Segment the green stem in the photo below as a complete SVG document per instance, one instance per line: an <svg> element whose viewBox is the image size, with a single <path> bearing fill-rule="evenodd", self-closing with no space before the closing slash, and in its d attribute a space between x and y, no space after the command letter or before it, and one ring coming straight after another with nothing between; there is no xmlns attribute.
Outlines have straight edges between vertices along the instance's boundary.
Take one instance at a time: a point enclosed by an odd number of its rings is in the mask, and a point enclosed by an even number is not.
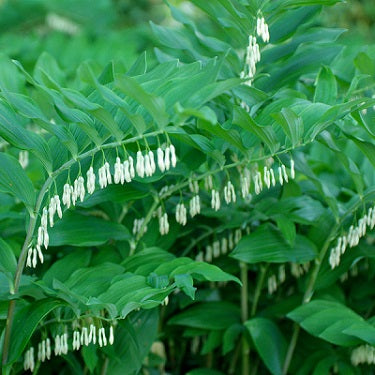
<svg viewBox="0 0 375 375"><path fill-rule="evenodd" d="M249 316L248 307L248 268L246 263L240 261L240 276L242 284L241 293L241 318L243 325L247 321ZM242 348L241 352L242 360L242 375L249 375L250 366L249 345L247 340L245 332L242 337Z"/></svg>
<svg viewBox="0 0 375 375"><path fill-rule="evenodd" d="M254 299L252 304L250 316L252 317L255 315L257 307L261 292L264 282L267 270L269 266L269 264L264 265L266 266L261 266L260 274L259 277L254 294Z"/></svg>

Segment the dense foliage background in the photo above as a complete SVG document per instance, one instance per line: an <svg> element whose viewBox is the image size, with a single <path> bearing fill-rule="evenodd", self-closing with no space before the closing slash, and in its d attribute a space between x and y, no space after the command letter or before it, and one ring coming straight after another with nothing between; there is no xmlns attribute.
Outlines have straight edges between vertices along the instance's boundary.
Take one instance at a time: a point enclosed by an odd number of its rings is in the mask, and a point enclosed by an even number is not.
<svg viewBox="0 0 375 375"><path fill-rule="evenodd" d="M3 373L78 374L182 374L199 375L232 374L372 374L375 361L374 275L375 177L375 54L374 35L375 8L373 1L295 0L130 1L126 0L0 0L0 343Z"/></svg>

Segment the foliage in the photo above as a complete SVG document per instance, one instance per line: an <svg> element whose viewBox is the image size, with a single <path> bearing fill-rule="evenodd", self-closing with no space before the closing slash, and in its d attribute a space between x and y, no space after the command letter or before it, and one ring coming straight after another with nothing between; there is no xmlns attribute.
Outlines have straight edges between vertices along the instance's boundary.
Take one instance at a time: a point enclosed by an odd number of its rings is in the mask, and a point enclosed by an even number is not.
<svg viewBox="0 0 375 375"><path fill-rule="evenodd" d="M0 40L8 46L0 56L0 315L2 374L21 373L23 368L43 373L58 373L128 374L143 373L234 374L267 373L278 374L369 373L374 356L373 280L375 268L371 230L375 225L374 61L375 47L341 44L342 29L322 27L318 21L323 7L339 1L301 0L272 1L242 0L190 1L188 5L165 3L175 21L168 25L152 21L147 32L117 30L112 26L126 23L123 1L99 1L91 9L87 2L47 1L3 3L3 10L13 16L12 26L28 27L16 11L20 6L38 25L60 25L58 31L48 32L44 41L32 32L25 41L36 41L31 54L25 54L16 27ZM138 53L139 46L146 47L153 41L155 48L150 53ZM0 27L6 29L10 18L3 17ZM269 27L270 41L262 21L263 16ZM133 33L137 36L129 42L123 37ZM51 12L64 18L48 18Z"/></svg>

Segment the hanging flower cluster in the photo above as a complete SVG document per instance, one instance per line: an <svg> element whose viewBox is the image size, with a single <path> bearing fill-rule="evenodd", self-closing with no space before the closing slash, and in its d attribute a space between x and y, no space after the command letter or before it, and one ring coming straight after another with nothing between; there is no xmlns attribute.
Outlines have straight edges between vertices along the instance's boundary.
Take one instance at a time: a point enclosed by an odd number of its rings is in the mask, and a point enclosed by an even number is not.
<svg viewBox="0 0 375 375"><path fill-rule="evenodd" d="M375 347L368 345L362 345L353 350L351 354L351 361L354 366L358 366L360 364L375 364Z"/></svg>
<svg viewBox="0 0 375 375"><path fill-rule="evenodd" d="M310 267L310 262L307 262L303 264L293 263L290 264L290 271L292 275L293 276L297 279L301 277L301 276L309 271Z"/></svg>
<svg viewBox="0 0 375 375"><path fill-rule="evenodd" d="M187 210L184 204L183 203L179 203L176 207L176 222L184 226L186 225L187 221Z"/></svg>
<svg viewBox="0 0 375 375"><path fill-rule="evenodd" d="M264 16L260 18L257 18L257 35L261 37L264 42L269 42L270 37L269 33L268 26L265 22Z"/></svg>
<svg viewBox="0 0 375 375"><path fill-rule="evenodd" d="M98 343L100 347L114 344L114 328L111 324L109 328L108 339L107 337L106 330L102 327L98 328L92 324L88 327L82 327L81 331L76 327L73 332L72 344L71 346L72 350L79 350L81 346L87 346L91 343L95 344ZM62 354L66 355L69 350L69 346L68 342L69 336L67 332L60 335L56 334L54 341L54 353L56 357ZM51 342L49 338L47 338L38 343L38 348L37 357L38 361L43 362L50 359L52 353L51 346ZM34 348L30 347L25 353L24 360L24 371L29 370L33 372L35 367Z"/></svg>
<svg viewBox="0 0 375 375"><path fill-rule="evenodd" d="M339 265L341 256L345 253L347 247L351 248L357 246L359 242L360 238L364 237L366 233L367 227L373 229L375 225L375 207L370 207L367 213L363 217L358 220L357 226L351 225L347 234L341 236L338 239L335 247L331 249L329 259L329 263L332 269L333 269Z"/></svg>
<svg viewBox="0 0 375 375"><path fill-rule="evenodd" d="M213 259L221 256L227 254L227 252L232 250L238 243L241 239L243 234L242 229L238 228L235 230L229 232L227 236L223 237L219 240L215 240L212 244L206 246L205 252L201 251L196 255L195 260L198 261L204 261L209 263L213 261ZM249 228L246 228L246 233L249 233Z"/></svg>
<svg viewBox="0 0 375 375"><path fill-rule="evenodd" d="M251 86L253 78L256 72L256 65L260 60L261 55L260 54L260 49L255 36L249 35L248 41L248 45L246 49L245 61L245 65L243 70L240 74L240 78L247 79L244 83L246 85Z"/></svg>
<svg viewBox="0 0 375 375"><path fill-rule="evenodd" d="M33 373L35 366L34 353L34 349L35 348L31 347L25 352L24 363L24 369L25 371L29 370Z"/></svg>
<svg viewBox="0 0 375 375"><path fill-rule="evenodd" d="M53 228L56 213L61 220L63 213L61 203L68 209L73 205L74 207L78 200L83 201L86 194L86 189L88 194L93 194L96 186L96 176L92 166L87 170L86 177L86 187L84 177L78 176L72 185L66 183L63 188L63 192L61 202L58 194L54 195L50 200L48 206L44 207L42 211L41 221L37 231L37 240L35 246L30 245L27 256L26 266L35 268L38 262L43 263L44 259L42 251L43 246L46 250L49 244L48 225ZM98 170L98 182L101 189L105 188L113 183L120 184L129 183L137 176L141 178L152 176L156 171L156 166L154 154L151 150L145 153L138 151L136 157L136 162L130 155L123 163L118 156L113 166L114 173L112 177L111 166L107 161ZM157 163L161 172L168 171L171 167L175 167L177 162L175 147L171 143L164 151L159 147L157 150ZM138 233L143 224L142 221L134 221L133 234ZM148 230L144 225L142 235Z"/></svg>
<svg viewBox="0 0 375 375"><path fill-rule="evenodd" d="M251 87L256 71L256 65L261 59L260 49L255 36L249 35L248 41L248 45L246 49L244 69L240 72L240 78L246 79L244 84ZM267 22L266 24L264 17L257 18L256 32L257 36L262 38L263 42L268 43L270 38ZM249 106L243 101L241 101L241 107L245 109L248 113L250 110Z"/></svg>
<svg viewBox="0 0 375 375"><path fill-rule="evenodd" d="M267 284L268 288L268 294L271 295L276 291L279 286L280 285L285 282L286 278L286 272L285 265L283 264L278 267L278 272L277 274L273 273L273 274L269 276Z"/></svg>
<svg viewBox="0 0 375 375"><path fill-rule="evenodd" d="M163 213L161 207L159 207L158 212L159 227L159 231L161 235L165 235L169 233L169 227L168 216L166 212Z"/></svg>
<svg viewBox="0 0 375 375"><path fill-rule="evenodd" d="M142 219L135 219L133 223L133 229L132 231L133 235L138 235L136 234L141 233L141 235L144 235L147 231L147 225L144 225L144 218L140 218ZM141 231L142 229L142 233Z"/></svg>

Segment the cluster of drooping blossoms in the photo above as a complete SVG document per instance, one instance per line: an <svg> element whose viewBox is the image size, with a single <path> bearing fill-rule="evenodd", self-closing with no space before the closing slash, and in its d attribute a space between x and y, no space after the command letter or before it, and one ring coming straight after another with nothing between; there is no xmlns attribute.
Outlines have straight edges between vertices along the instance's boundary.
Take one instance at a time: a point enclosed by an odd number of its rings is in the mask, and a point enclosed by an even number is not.
<svg viewBox="0 0 375 375"><path fill-rule="evenodd" d="M267 22L266 24L264 17L259 18L258 16L257 21L257 35L261 37L263 41L263 42L268 43L270 38Z"/></svg>
<svg viewBox="0 0 375 375"><path fill-rule="evenodd" d="M286 278L286 272L285 265L283 264L278 267L278 271L277 274L274 273L268 277L268 283L267 281L268 290L268 294L272 295L277 289L279 285L280 285L285 282Z"/></svg>
<svg viewBox="0 0 375 375"><path fill-rule="evenodd" d="M246 49L245 61L245 65L243 70L240 74L240 78L247 79L244 83L246 85L251 86L253 78L256 72L256 65L260 60L260 51L259 46L257 42L256 37L249 35L248 41L248 45Z"/></svg>
<svg viewBox="0 0 375 375"><path fill-rule="evenodd" d="M159 222L159 231L161 235L165 235L168 234L169 230L169 227L168 216L166 212L163 213L162 209L163 208L159 207L157 214Z"/></svg>
<svg viewBox="0 0 375 375"><path fill-rule="evenodd" d="M78 200L82 202L84 200L86 193L93 194L96 186L96 176L92 166L87 170L86 187L84 177L78 176L72 185L66 183L63 188L62 201L57 193L50 200L48 206L44 207L42 211L40 226L38 227L36 245L34 246L30 245L28 252L26 265L29 267L36 267L38 260L43 263L44 259L42 251L43 246L46 250L49 244L48 225L53 228L56 213L61 220L63 213L61 202L68 210L72 205L75 206ZM137 152L136 161L130 155L123 163L119 157L117 157L113 167L114 173L112 177L111 166L107 161L98 170L98 182L101 189L105 188L109 185L113 184L122 184L131 182L137 176L141 178L152 176L156 171L156 164L154 154L151 150L144 154L140 151ZM171 167L175 168L177 161L175 147L171 144L164 149L159 147L156 152L157 154L157 164L161 172L168 171ZM147 227L143 226L143 222L134 222L133 233L137 234L142 227L142 234L146 233Z"/></svg>
<svg viewBox="0 0 375 375"><path fill-rule="evenodd" d="M112 345L114 341L114 329L112 325L110 326L108 340L106 334L104 326L97 329L95 325L91 324L90 327L82 327L81 333L77 327L73 332L72 350L79 350L81 346L87 346L91 343L96 344L98 341L99 347L107 346L107 344Z"/></svg>
<svg viewBox="0 0 375 375"><path fill-rule="evenodd" d="M136 235L140 233L142 235L146 233L147 231L147 225L144 224L144 218L139 218L141 219L135 219L133 225L133 229L132 231L133 235Z"/></svg>
<svg viewBox="0 0 375 375"><path fill-rule="evenodd" d="M233 250L234 248L242 238L243 232L241 228L237 228L236 230L230 232L225 236L218 240L213 241L212 244L207 245L204 252L200 251L195 258L196 261L204 261L209 263L213 261L213 259L220 257L221 255L225 255L229 251ZM250 229L246 228L244 232L248 234Z"/></svg>
<svg viewBox="0 0 375 375"><path fill-rule="evenodd" d="M76 327L73 331L73 335L71 347L72 350L79 350L81 346L87 346L91 343L94 344L98 343L100 347L114 344L114 329L112 324L109 328L108 339L107 337L106 330L102 327L98 328L92 324L88 327L82 327L81 331ZM61 334L57 334L54 339L54 351L55 356L64 355L68 354L69 348L68 339L69 341L69 336L67 332ZM45 338L38 344L37 361L43 362L50 359L52 352L50 338ZM30 347L25 353L24 360L24 371L29 370L33 372L35 367L34 348Z"/></svg>
<svg viewBox="0 0 375 375"><path fill-rule="evenodd" d="M353 350L351 354L351 361L354 366L358 366L360 364L375 364L375 347L368 345L362 345Z"/></svg>
<svg viewBox="0 0 375 375"><path fill-rule="evenodd" d="M347 247L351 248L357 246L359 242L360 238L364 237L366 233L367 227L373 229L375 225L375 206L369 208L368 212L363 217L358 220L357 226L351 225L347 234L341 236L338 239L335 247L331 249L329 259L329 263L332 269L333 269L339 265L341 256L345 253Z"/></svg>
<svg viewBox="0 0 375 375"><path fill-rule="evenodd" d="M263 177L261 172L256 168L252 174L246 167L243 171L240 178L241 188L241 194L244 199L250 194L251 180L253 180L254 186L254 191L256 195L260 194L265 187L268 189L275 186L278 182L282 185L289 182L289 177L286 168L287 167L283 164L277 168L276 174L277 178L275 176L275 172L272 167L264 166L263 171ZM293 179L295 178L295 168L294 161L295 160L291 159L290 164L290 178Z"/></svg>
<svg viewBox="0 0 375 375"><path fill-rule="evenodd" d="M251 86L256 72L256 65L260 60L261 57L260 50L256 37L250 34L248 40L248 45L246 49L245 60L244 68L240 74L240 78L247 79L244 83L246 85ZM257 19L256 34L262 38L263 42L268 43L270 38L267 22L266 24L264 17L258 18ZM248 113L250 110L249 106L243 101L241 101L241 107L245 109Z"/></svg>
<svg viewBox="0 0 375 375"><path fill-rule="evenodd" d="M301 277L301 276L309 271L310 267L310 262L307 262L303 264L293 263L291 263L290 268L291 268L290 271L292 275L293 276L297 279Z"/></svg>

